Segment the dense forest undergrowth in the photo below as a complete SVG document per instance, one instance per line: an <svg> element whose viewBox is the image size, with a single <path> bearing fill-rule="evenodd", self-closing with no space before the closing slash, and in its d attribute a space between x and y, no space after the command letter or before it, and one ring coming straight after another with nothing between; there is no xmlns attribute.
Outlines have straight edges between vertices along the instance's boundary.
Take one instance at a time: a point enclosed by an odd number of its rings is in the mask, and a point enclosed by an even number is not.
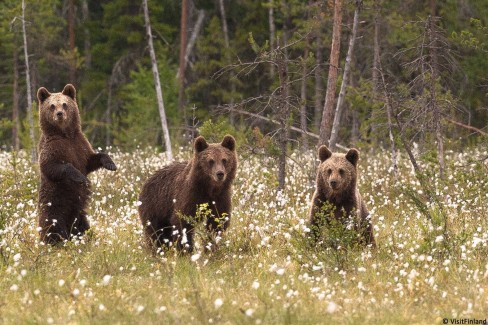
<svg viewBox="0 0 488 325"><path fill-rule="evenodd" d="M308 212L313 191L316 166L315 152L293 152L288 159L288 174L284 191L277 193L276 162L273 158L241 151L239 169L234 185L232 223L212 253L204 250L204 236L198 236L199 244L193 253L180 255L172 249L153 256L143 244L143 234L137 211L137 198L144 180L155 170L167 164L165 155L153 149L138 149L131 153L108 148L119 168L117 172L100 171L90 175L93 191L88 213L93 228L87 235L59 247L50 247L39 243L37 229L37 193L39 176L36 164L31 163L27 152L0 152L2 210L0 214L0 322L5 324L24 323L193 323L238 324L402 323L441 324L444 318L486 319L488 306L488 165L479 159L488 156L486 150L469 149L464 152L447 152L447 177L443 180L436 176L438 167L434 159L418 159L420 165L432 175L424 175L428 182L423 184L415 174L406 155L399 155L399 176L394 176L388 152L379 149L361 153L359 186L371 214L378 247L374 249L358 247L352 242L342 241L342 246L309 245ZM190 152L186 148L177 153L177 160L190 158Z"/></svg>

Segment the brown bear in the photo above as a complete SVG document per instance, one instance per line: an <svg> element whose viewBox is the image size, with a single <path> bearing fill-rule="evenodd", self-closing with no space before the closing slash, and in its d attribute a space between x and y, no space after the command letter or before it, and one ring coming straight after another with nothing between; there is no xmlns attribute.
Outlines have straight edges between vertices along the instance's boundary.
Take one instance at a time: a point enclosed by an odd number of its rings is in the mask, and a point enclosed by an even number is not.
<svg viewBox="0 0 488 325"><path fill-rule="evenodd" d="M175 162L157 171L145 182L139 197L140 204L139 211L147 242L155 249L164 246L168 247L176 242L178 249L192 251L194 243L194 223L202 220L195 220L197 209L201 204L208 204L210 213L206 215L206 227L210 234L228 229L230 221L232 205L231 201L232 191L232 184L236 174L237 164L236 146L235 139L227 134L220 143L208 144L203 136L199 136L194 142L194 156L189 162Z"/></svg>
<svg viewBox="0 0 488 325"><path fill-rule="evenodd" d="M332 217L339 222L346 223L349 218L353 221L354 227L360 235L360 242L370 245L375 246L375 242L372 225L369 217L369 213L357 187L357 164L359 157L359 153L357 149L351 149L345 154L337 153L333 153L323 144L318 150L318 157L320 161L316 179L316 189L312 201L310 216L313 234L317 237L318 227L322 225L318 219L320 213L327 218Z"/></svg>
<svg viewBox="0 0 488 325"><path fill-rule="evenodd" d="M90 228L85 209L90 195L90 183L86 176L91 172L103 167L115 172L116 166L110 157L104 153L95 153L90 144L82 132L78 107L76 101L76 91L73 85L67 84L61 93L51 93L44 87L39 88L37 95L39 103L39 118L41 133L40 140L38 145L41 180L38 203L39 211L39 223L41 240L50 244L55 244L64 240L68 240L73 236L82 235Z"/></svg>

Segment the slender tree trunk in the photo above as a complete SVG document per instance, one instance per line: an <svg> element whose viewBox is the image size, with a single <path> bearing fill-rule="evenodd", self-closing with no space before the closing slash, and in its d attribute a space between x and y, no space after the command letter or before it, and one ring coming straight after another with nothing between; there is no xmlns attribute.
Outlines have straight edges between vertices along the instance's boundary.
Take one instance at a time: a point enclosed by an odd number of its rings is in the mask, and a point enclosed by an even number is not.
<svg viewBox="0 0 488 325"><path fill-rule="evenodd" d="M75 21L74 4L74 0L68 0L68 24L69 46L70 53L69 72L69 80L71 84L76 84L76 64L75 41Z"/></svg>
<svg viewBox="0 0 488 325"><path fill-rule="evenodd" d="M385 101L385 105L387 116L388 129L391 146L391 153L392 165L395 178L398 178L398 166L397 151L395 139L393 132L393 114L391 101L388 92L385 79L382 70L381 64L381 60L378 56L378 74L380 74L383 86L383 96ZM402 141L413 166L418 172L418 166L414 157L410 149L401 135L401 141ZM396 119L397 123L399 127L398 119Z"/></svg>
<svg viewBox="0 0 488 325"><path fill-rule="evenodd" d="M226 59L227 64L231 64L230 48L229 41L228 29L226 15L225 11L224 0L219 0L219 4L222 22L222 29L223 29L225 45L226 49L225 53ZM235 85L234 80L234 74L231 69L230 76L230 84L231 90L230 107L233 108L234 104ZM235 118L233 110L232 109L230 112L230 122L233 126Z"/></svg>
<svg viewBox="0 0 488 325"><path fill-rule="evenodd" d="M178 101L178 109L183 118L183 125L187 127L187 120L185 104L185 77L186 65L187 63L185 59L186 57L187 37L188 27L187 23L188 9L188 4L187 0L181 0L181 8L180 31L180 42L179 65L178 78L179 82Z"/></svg>
<svg viewBox="0 0 488 325"><path fill-rule="evenodd" d="M380 89L379 67L380 53L380 44L379 40L380 34L380 11L381 5L380 0L375 0L373 5L374 13L374 26L373 49L373 66L372 71L373 93L373 99L377 100L382 97ZM370 125L371 129L371 136L375 138L377 125L376 121L373 120ZM371 111L370 117L374 116L373 115L373 111Z"/></svg>
<svg viewBox="0 0 488 325"><path fill-rule="evenodd" d="M433 112L435 131L435 136L437 141L438 157L440 172L440 177L444 179L445 168L444 149L442 125L441 107L437 101L437 93L436 86L439 75L439 70L437 46L437 38L436 21L437 17L436 2L435 0L430 0L431 10L431 16L429 19L429 32L428 30L429 37L431 62L430 91L430 104Z"/></svg>
<svg viewBox="0 0 488 325"><path fill-rule="evenodd" d="M379 0L375 0L373 5L374 9L374 27L373 50L373 63L372 76L374 96L376 99L381 97L379 93L380 86L379 73L380 48L379 42L380 24L380 16L379 18L380 7Z"/></svg>
<svg viewBox="0 0 488 325"><path fill-rule="evenodd" d="M25 18L25 4L24 0L22 0L22 19L23 37L24 49L26 76L27 101L27 114L29 126L29 133L31 144L31 159L34 163L37 159L36 140L35 142L34 125L32 107L32 97L30 75L28 49L26 29Z"/></svg>
<svg viewBox="0 0 488 325"><path fill-rule="evenodd" d="M323 94L322 71L323 58L322 33L321 25L316 32L316 48L315 55L316 59L315 76L315 92L314 117L314 126L315 132L319 133L322 112L323 108L323 102L322 104Z"/></svg>
<svg viewBox="0 0 488 325"><path fill-rule="evenodd" d="M288 122L290 114L289 93L288 61L288 54L287 47L291 22L291 17L289 4L284 1L285 13L285 18L283 30L283 54L280 56L278 64L278 71L280 83L280 94L281 96L279 105L280 109L279 116L280 125L279 136L279 146L280 152L278 162L279 171L278 172L278 190L281 191L285 189L286 171L286 160L287 146L289 134L289 122Z"/></svg>
<svg viewBox="0 0 488 325"><path fill-rule="evenodd" d="M187 23L188 5L187 0L181 0L181 9L180 32L180 42L179 65L179 74L178 72L179 80L179 84L178 107L179 111L183 113L184 123L186 126L186 113L184 100L185 86L185 57L185 52L187 44Z"/></svg>
<svg viewBox="0 0 488 325"><path fill-rule="evenodd" d="M300 115L300 125L301 129L306 133L302 135L302 146L303 150L308 150L309 145L308 142L308 137L306 136L307 128L307 76L308 72L307 61L309 54L310 39L307 35L304 53L302 71L301 89L300 94L301 92Z"/></svg>
<svg viewBox="0 0 488 325"><path fill-rule="evenodd" d="M351 64L355 43L359 18L359 14L361 2L362 1L356 0L356 6L354 14L352 33L349 41L349 45L343 74L343 78L334 116L333 125L329 142L329 147L334 151L337 142L339 131L341 119L344 110L344 106L343 104L349 79Z"/></svg>
<svg viewBox="0 0 488 325"><path fill-rule="evenodd" d="M318 145L324 144L328 144L328 140L331 132L332 123L333 119L336 85L339 64L340 44L340 39L342 24L342 0L335 0L334 7L334 18L332 41L329 65L329 69L327 87L319 135L320 139Z"/></svg>
<svg viewBox="0 0 488 325"><path fill-rule="evenodd" d="M89 28L88 27L87 28L90 17L89 11L88 2L87 0L83 0L82 3L82 13L84 24L84 57L84 61L86 69L89 70L91 67L92 58L91 51L91 40Z"/></svg>
<svg viewBox="0 0 488 325"><path fill-rule="evenodd" d="M198 15L197 20L193 28L193 30L189 40L188 39L187 45L185 51L185 56L184 60L185 68L187 67L189 60L190 55L192 52L194 45L199 34L202 28L205 16L205 11L202 9L198 11Z"/></svg>
<svg viewBox="0 0 488 325"><path fill-rule="evenodd" d="M147 0L143 0L143 5L146 30L148 41L148 45L151 59L153 75L154 80L159 112L162 126L163 134L168 160L172 162L173 158L171 143L165 111L161 86L156 57L153 44L151 27L150 23L148 5Z"/></svg>
<svg viewBox="0 0 488 325"><path fill-rule="evenodd" d="M19 132L20 128L19 111L19 86L18 88L19 80L18 53L15 48L13 51L13 94L12 117L12 123L13 121L12 130L12 135L13 147L15 151L19 151L20 147Z"/></svg>
<svg viewBox="0 0 488 325"><path fill-rule="evenodd" d="M269 43L270 41L270 48L271 52L274 52L275 48L275 39L276 29L274 19L274 0L269 0L268 19L269 23L270 37ZM270 64L270 76L272 80L274 77L275 72L275 68L274 64Z"/></svg>

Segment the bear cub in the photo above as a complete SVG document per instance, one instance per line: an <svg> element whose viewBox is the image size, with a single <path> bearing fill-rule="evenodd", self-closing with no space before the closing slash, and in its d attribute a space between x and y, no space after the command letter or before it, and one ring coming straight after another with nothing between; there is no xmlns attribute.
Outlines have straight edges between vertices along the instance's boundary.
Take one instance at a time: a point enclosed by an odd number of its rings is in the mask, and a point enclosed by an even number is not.
<svg viewBox="0 0 488 325"><path fill-rule="evenodd" d="M90 144L82 132L78 107L76 101L76 91L73 85L67 84L61 93L51 93L44 87L39 88L37 95L39 103L39 118L41 133L38 146L41 180L38 201L40 236L42 241L51 244L55 244L64 240L68 240L73 236L82 235L90 228L85 209L91 193L89 180L87 178L88 174L102 167L112 171L116 171L116 166L110 157L104 153L95 153Z"/></svg>
<svg viewBox="0 0 488 325"><path fill-rule="evenodd" d="M312 205L310 215L310 221L315 237L317 237L318 228L321 224L319 217L320 213L327 218L332 218L345 224L349 218L352 219L355 230L360 234L360 242L375 247L375 242L372 225L369 217L369 213L357 187L357 165L359 157L359 153L357 149L351 149L345 154L337 153L333 153L323 144L318 150L318 157L320 161L316 178L316 189L312 201Z"/></svg>
<svg viewBox="0 0 488 325"><path fill-rule="evenodd" d="M140 204L139 209L140 218L144 229L146 241L154 248L176 244L178 249L192 251L194 243L194 230L195 223L204 220L195 220L198 206L202 204L208 204L209 213L206 218L206 229L210 234L225 230L229 227L232 205L231 201L232 191L232 183L236 175L237 163L236 146L235 139L227 134L220 143L207 143L204 137L200 136L194 140L194 156L189 162L175 162L157 171L145 182L139 197Z"/></svg>

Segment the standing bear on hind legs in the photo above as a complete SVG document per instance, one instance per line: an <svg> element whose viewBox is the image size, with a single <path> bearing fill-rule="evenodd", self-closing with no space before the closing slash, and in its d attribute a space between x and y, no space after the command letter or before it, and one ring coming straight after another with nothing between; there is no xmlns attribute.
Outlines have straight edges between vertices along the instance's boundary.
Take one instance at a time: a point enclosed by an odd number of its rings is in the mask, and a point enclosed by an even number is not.
<svg viewBox="0 0 488 325"><path fill-rule="evenodd" d="M310 221L314 237L320 236L320 226L327 226L330 222L331 218L345 224L350 220L353 222L354 228L358 233L360 241L367 245L376 246L374 237L372 224L365 204L357 187L357 165L359 158L359 150L352 148L345 154L337 153L333 153L323 144L318 150L318 156L320 163L317 173L316 182L316 189L313 196L310 214ZM322 216L326 220L319 220Z"/></svg>
<svg viewBox="0 0 488 325"><path fill-rule="evenodd" d="M39 192L39 223L41 240L50 244L54 244L78 235L82 235L90 228L85 209L91 193L89 180L87 178L88 174L102 167L112 171L116 171L116 166L110 157L104 153L95 153L90 144L82 132L78 107L76 101L76 91L73 85L67 84L61 93L51 93L44 87L39 88L37 95L39 102L39 117L41 133L38 147L39 151L39 162L41 177L41 182Z"/></svg>
<svg viewBox="0 0 488 325"><path fill-rule="evenodd" d="M175 162L157 171L145 182L139 197L140 204L139 209L140 217L148 244L154 248L176 244L178 249L192 251L194 243L194 229L196 222L206 221L206 227L210 234L215 234L228 228L230 221L232 205L231 201L232 191L232 183L236 175L237 163L236 146L235 139L227 134L220 143L208 144L201 135L194 141L194 157L189 162ZM197 208L203 204L208 204L208 211L204 213L206 220L197 220Z"/></svg>

